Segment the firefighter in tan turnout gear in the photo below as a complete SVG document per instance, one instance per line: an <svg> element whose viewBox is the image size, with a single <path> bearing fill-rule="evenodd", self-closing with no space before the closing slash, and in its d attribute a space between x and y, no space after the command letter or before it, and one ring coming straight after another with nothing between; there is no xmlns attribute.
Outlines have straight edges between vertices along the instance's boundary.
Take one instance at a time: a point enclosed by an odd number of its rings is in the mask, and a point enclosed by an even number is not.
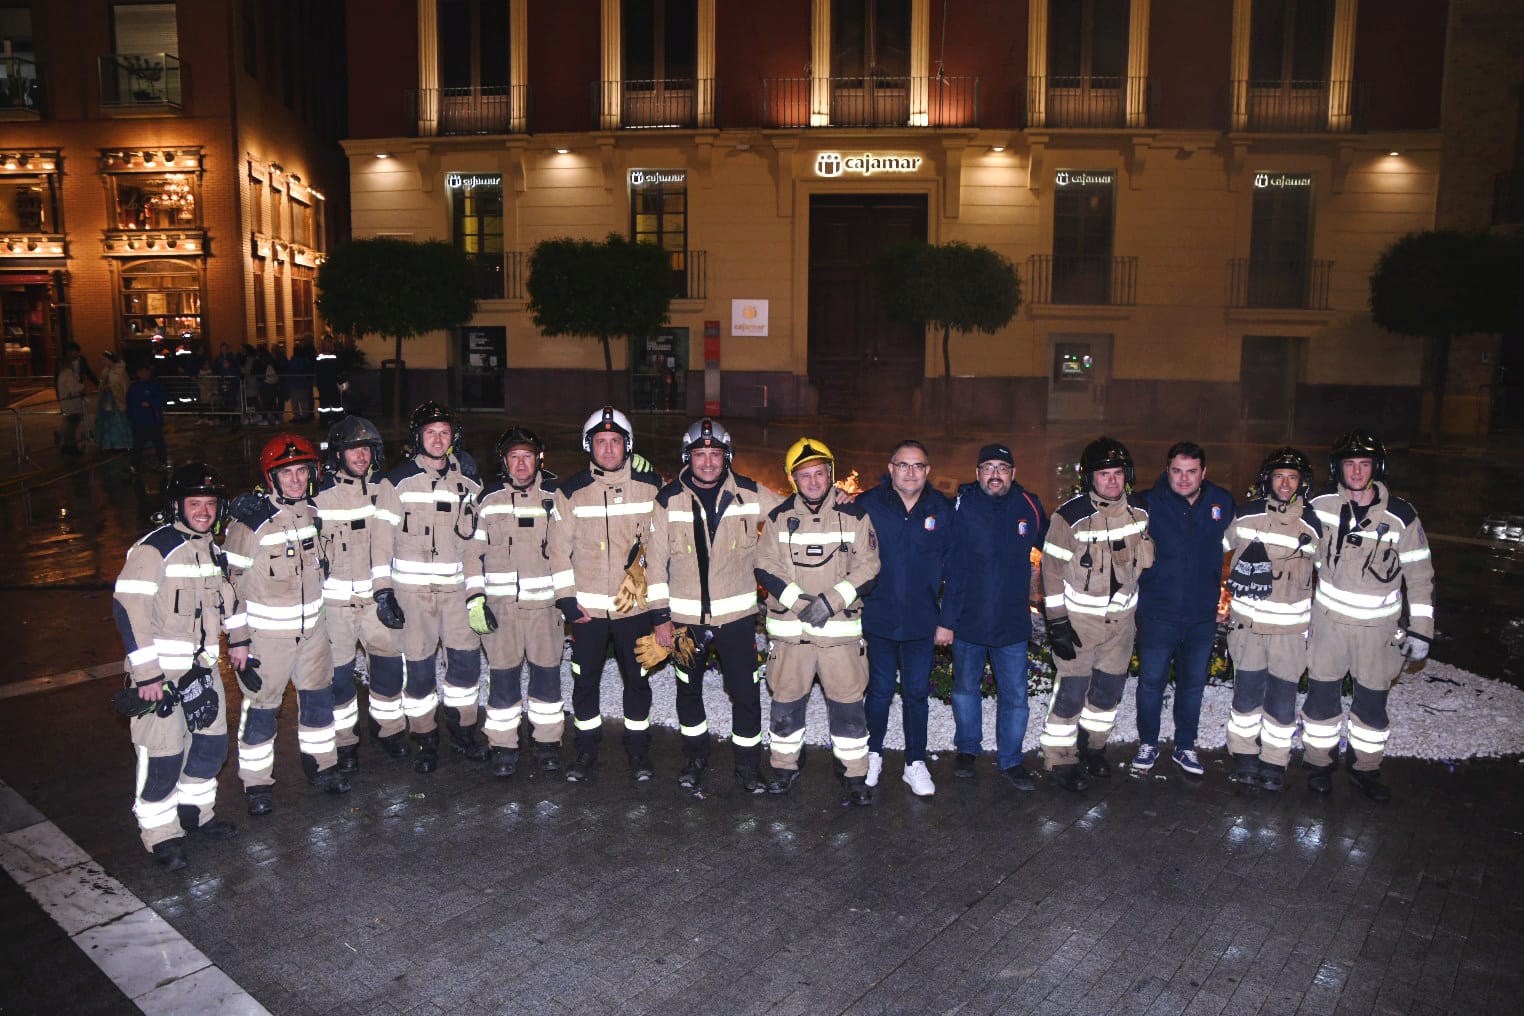
<svg viewBox="0 0 1524 1016"><path fill-rule="evenodd" d="M1041 570L1049 635L1058 673L1041 739L1046 765L1062 788L1081 792L1089 786L1089 777L1105 777L1111 773L1104 752L1126 681L1134 643L1139 576L1153 563L1154 547L1147 533L1148 513L1128 491L1134 480L1134 462L1124 444L1104 436L1086 446L1080 461L1081 491L1053 513L1044 546Z"/></svg>
<svg viewBox="0 0 1524 1016"><path fill-rule="evenodd" d="M802 437L786 452L785 467L795 492L765 516L755 576L768 594L765 625L769 640L767 679L772 700L770 721L772 773L766 787L771 794L787 794L799 777L809 692L818 674L827 704L834 757L841 770L846 800L853 805L871 805L873 792L866 784L868 748L864 696L869 675L861 622L862 599L879 573L879 558L875 532L864 508L839 501L833 482L834 458L828 447L818 440Z"/></svg>
<svg viewBox="0 0 1524 1016"><path fill-rule="evenodd" d="M1432 559L1423 526L1410 503L1392 494L1384 481L1386 460L1385 446L1370 433L1357 430L1340 437L1331 451L1330 474L1334 484L1311 502L1322 528L1308 648L1309 690L1302 707L1304 763L1310 770L1309 789L1328 793L1344 716L1340 687L1346 672L1354 678L1354 690L1349 712L1347 765L1353 782L1372 800L1386 802L1392 794L1378 774L1389 732L1387 705L1389 690L1406 662L1426 659L1434 631ZM1405 592L1407 621L1402 623Z"/></svg>
<svg viewBox="0 0 1524 1016"><path fill-rule="evenodd" d="M1308 499L1312 477L1310 460L1297 449L1286 447L1273 451L1263 462L1258 477L1258 499L1239 506L1223 540L1223 552L1231 554L1227 587L1231 595L1228 649L1234 665L1233 699L1228 724L1228 748L1236 763L1230 781L1271 791L1282 791L1296 719L1297 686L1306 667L1307 643L1321 527Z"/></svg>
<svg viewBox="0 0 1524 1016"><path fill-rule="evenodd" d="M484 726L490 749L489 762L496 776L510 778L518 769L520 720L527 709L534 745L534 757L542 772L560 771L560 744L564 723L560 668L564 639L564 621L554 602L555 590L549 551L550 532L556 487L555 478L543 471L543 444L535 432L512 426L501 434L495 450L502 477L486 487L479 503L476 541L466 557L467 610L472 628L480 635L489 670L489 695ZM528 664L528 700L522 697L521 673Z"/></svg>
<svg viewBox="0 0 1524 1016"><path fill-rule="evenodd" d="M473 459L458 450L460 431L453 412L432 400L419 405L410 416L410 458L390 471L378 494L372 561L377 613L382 625L400 631L406 674L401 703L416 749L414 769L423 774L437 769L439 740L435 714L440 702L435 659L440 644L445 648L444 711L451 747L472 762L487 758L487 749L477 735L481 639L470 627L466 604L466 557L475 550L476 501L481 489Z"/></svg>
<svg viewBox="0 0 1524 1016"><path fill-rule="evenodd" d="M611 640L623 683L624 741L632 777L644 783L655 775L649 759L651 692L649 679L635 656L636 641L652 629L646 606L645 553L661 477L637 467L633 459L634 440L630 420L621 412L607 405L589 416L582 428L582 450L589 455L589 466L561 483L556 493L549 545L557 604L571 627L575 760L566 773L569 782L587 781L596 765L602 738L600 688L607 647Z"/></svg>
<svg viewBox="0 0 1524 1016"><path fill-rule="evenodd" d="M703 689L707 657L713 648L732 707L732 743L737 787L755 795L766 791L761 774L761 700L755 634L758 607L756 569L759 527L764 516L779 504L781 498L752 479L731 472L732 440L722 424L706 417L692 424L683 435L681 452L684 468L677 479L660 489L648 554L648 599L655 621L653 638L663 652L674 649L677 626L683 626L694 647L688 660L676 661L676 705L685 761L678 783L691 789L699 787L711 753Z"/></svg>
<svg viewBox="0 0 1524 1016"><path fill-rule="evenodd" d="M322 472L316 449L304 437L286 432L269 440L259 458L265 489L235 498L224 549L233 582L246 615L251 640L250 659L238 677L244 694L239 730L239 775L244 785L251 816L273 811L273 768L277 715L288 684L296 687L298 703L298 739L302 768L312 786L331 794L347 793L351 786L337 767L331 649L326 631L323 586L326 569L314 496Z"/></svg>
<svg viewBox="0 0 1524 1016"><path fill-rule="evenodd" d="M219 841L236 837L236 825L214 817L216 779L227 755L226 715L217 666L219 627L226 629L234 668L243 668L248 657L247 631L213 534L226 515L227 491L220 475L202 462L192 462L174 471L166 486L168 520L131 546L114 590L114 616L127 653L127 687L119 695L118 705L131 719L131 736L138 760L134 807L142 842L164 868L175 871L187 866L183 838L188 833Z"/></svg>
<svg viewBox="0 0 1524 1016"><path fill-rule="evenodd" d="M403 681L403 664L397 635L378 621L373 591L371 540L376 528L376 502L379 495L384 448L380 432L368 419L349 415L332 426L328 432L326 473L315 499L329 571L323 586L333 671L335 730L340 772L351 773L358 770L358 691L355 675L355 653L357 644L367 653L370 682L369 723L372 737L393 759L407 756L401 697Z"/></svg>

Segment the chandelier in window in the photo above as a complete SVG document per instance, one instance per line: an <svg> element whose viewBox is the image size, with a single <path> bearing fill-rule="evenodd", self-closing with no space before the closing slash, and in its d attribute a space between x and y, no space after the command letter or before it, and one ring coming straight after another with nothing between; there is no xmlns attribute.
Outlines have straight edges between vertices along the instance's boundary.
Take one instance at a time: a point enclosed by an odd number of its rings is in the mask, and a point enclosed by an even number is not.
<svg viewBox="0 0 1524 1016"><path fill-rule="evenodd" d="M195 198L190 185L183 174L177 174L166 177L162 191L151 199L152 205L172 211L179 221L190 221L194 219Z"/></svg>

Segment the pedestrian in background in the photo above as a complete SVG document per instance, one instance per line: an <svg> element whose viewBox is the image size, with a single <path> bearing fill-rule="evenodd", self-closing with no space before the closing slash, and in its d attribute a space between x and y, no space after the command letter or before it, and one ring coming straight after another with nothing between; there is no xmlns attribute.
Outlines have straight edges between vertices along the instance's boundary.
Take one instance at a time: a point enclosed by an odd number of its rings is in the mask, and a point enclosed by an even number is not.
<svg viewBox="0 0 1524 1016"><path fill-rule="evenodd" d="M126 413L128 382L127 368L115 352L108 350L102 354L105 365L101 381L95 426L96 444L102 450L126 450L132 446L131 427Z"/></svg>
<svg viewBox="0 0 1524 1016"><path fill-rule="evenodd" d="M79 345L70 342L64 348L64 356L55 378L55 389L60 412L63 418L57 441L60 451L67 456L83 454L78 445L79 433L84 418L86 405L86 382L97 383L96 378L81 354Z"/></svg>
<svg viewBox="0 0 1524 1016"><path fill-rule="evenodd" d="M137 379L127 390L127 413L132 432L132 447L129 460L131 472L136 473L142 466L142 452L148 445L153 444L160 469L168 470L169 461L163 435L164 411L167 395L164 385L155 375L151 365L143 364L137 369Z"/></svg>

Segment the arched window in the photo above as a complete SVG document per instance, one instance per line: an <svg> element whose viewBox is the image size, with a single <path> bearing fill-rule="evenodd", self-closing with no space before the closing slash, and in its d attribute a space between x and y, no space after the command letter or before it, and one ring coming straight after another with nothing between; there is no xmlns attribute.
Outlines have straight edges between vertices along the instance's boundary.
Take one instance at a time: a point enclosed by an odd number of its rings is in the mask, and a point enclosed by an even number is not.
<svg viewBox="0 0 1524 1016"><path fill-rule="evenodd" d="M128 263L121 267L118 273L123 338L147 340L159 335L172 340L200 341L202 330L203 267L198 263L172 258L152 258Z"/></svg>

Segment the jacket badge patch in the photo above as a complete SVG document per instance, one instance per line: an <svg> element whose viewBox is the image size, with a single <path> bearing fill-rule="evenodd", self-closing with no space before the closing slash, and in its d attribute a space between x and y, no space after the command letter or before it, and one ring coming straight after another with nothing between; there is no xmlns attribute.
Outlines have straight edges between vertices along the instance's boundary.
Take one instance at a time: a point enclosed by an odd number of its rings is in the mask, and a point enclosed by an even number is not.
<svg viewBox="0 0 1524 1016"><path fill-rule="evenodd" d="M1221 521L1223 517L1222 507L1214 503L1211 507L1211 517L1213 521Z"/></svg>
<svg viewBox="0 0 1524 1016"><path fill-rule="evenodd" d="M1027 535L1029 529L1029 525L1028 521L1023 519L1018 522L1018 534L1023 537Z"/></svg>
<svg viewBox="0 0 1524 1016"><path fill-rule="evenodd" d="M924 529L927 531L934 531L936 528L936 516L928 516L924 521Z"/></svg>

